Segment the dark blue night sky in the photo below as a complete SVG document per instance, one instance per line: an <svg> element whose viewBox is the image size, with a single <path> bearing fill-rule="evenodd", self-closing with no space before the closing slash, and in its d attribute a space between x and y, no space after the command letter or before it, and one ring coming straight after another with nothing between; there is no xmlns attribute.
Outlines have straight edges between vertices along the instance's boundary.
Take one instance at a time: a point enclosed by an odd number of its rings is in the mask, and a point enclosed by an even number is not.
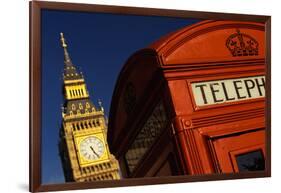
<svg viewBox="0 0 281 193"><path fill-rule="evenodd" d="M63 50L61 47L59 33L64 32L70 56L74 65L83 72L92 101L97 105L97 100L101 99L107 115L108 114L112 95L119 72L128 57L136 51L147 46L162 36L198 21L198 20L185 19L165 17L139 16L131 16L112 14L89 13L47 10L43 10L42 13L42 184L59 183L63 183L64 179L57 146L59 137L59 131L62 119L61 110L61 104L63 103L62 88L62 72L64 63Z"/></svg>

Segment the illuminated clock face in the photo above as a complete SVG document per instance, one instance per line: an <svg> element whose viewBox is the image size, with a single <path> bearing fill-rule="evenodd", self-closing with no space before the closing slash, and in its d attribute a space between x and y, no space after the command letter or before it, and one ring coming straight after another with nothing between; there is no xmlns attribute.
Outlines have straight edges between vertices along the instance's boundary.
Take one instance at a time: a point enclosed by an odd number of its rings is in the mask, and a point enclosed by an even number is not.
<svg viewBox="0 0 281 193"><path fill-rule="evenodd" d="M92 136L91 136L82 140L80 144L80 153L83 158L87 160L94 161L92 160L97 160L104 154L105 148L103 143L99 138Z"/></svg>

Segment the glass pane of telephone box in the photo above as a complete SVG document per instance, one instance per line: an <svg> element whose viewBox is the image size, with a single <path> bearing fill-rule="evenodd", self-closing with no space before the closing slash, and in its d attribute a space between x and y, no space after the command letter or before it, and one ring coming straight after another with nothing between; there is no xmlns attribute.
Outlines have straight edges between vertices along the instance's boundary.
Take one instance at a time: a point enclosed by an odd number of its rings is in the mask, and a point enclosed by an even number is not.
<svg viewBox="0 0 281 193"><path fill-rule="evenodd" d="M263 154L261 150L256 150L258 151L254 151L238 155L237 157L236 155L236 159L239 171L241 172L246 171L260 171L265 169L265 162Z"/></svg>

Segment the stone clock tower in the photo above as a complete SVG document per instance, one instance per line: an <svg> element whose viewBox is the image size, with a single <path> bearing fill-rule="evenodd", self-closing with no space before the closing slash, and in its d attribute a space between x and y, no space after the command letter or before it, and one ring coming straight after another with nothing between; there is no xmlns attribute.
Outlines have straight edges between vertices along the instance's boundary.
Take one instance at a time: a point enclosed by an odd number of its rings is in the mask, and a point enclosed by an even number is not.
<svg viewBox="0 0 281 193"><path fill-rule="evenodd" d="M99 101L99 108L96 108L90 99L89 95L83 75L76 68L72 63L67 50L67 45L61 32L61 41L64 52L64 59L63 88L63 92L65 100L62 109L62 126L60 132L59 148L65 179L67 182L71 181L75 181L79 182L88 181L109 180L120 179L119 166L118 162L115 158L109 151L107 140L107 125L103 109Z"/></svg>

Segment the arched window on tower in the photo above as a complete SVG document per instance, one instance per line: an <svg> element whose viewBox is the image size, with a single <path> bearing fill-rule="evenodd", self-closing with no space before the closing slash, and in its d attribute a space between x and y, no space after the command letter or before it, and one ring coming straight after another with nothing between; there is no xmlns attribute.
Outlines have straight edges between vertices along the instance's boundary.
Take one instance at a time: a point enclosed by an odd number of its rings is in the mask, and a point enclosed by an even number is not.
<svg viewBox="0 0 281 193"><path fill-rule="evenodd" d="M81 96L80 89L76 90L78 91L78 96Z"/></svg>
<svg viewBox="0 0 281 193"><path fill-rule="evenodd" d="M90 106L89 102L86 102L86 108L90 108Z"/></svg>
<svg viewBox="0 0 281 193"><path fill-rule="evenodd" d="M72 96L75 97L75 94L73 90L71 90Z"/></svg>

